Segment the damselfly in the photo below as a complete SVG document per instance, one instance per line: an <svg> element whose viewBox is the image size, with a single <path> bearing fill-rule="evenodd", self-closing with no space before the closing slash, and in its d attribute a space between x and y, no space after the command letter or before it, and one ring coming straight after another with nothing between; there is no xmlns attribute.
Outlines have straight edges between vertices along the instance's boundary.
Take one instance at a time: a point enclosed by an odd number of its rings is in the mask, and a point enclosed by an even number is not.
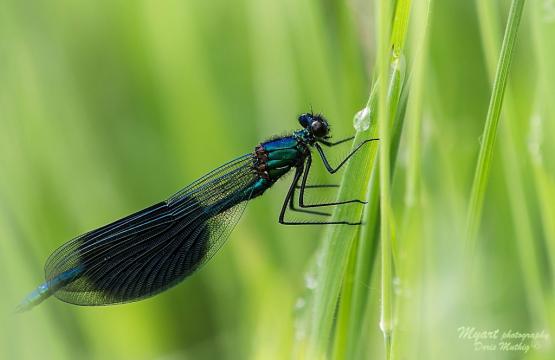
<svg viewBox="0 0 555 360"><path fill-rule="evenodd" d="M239 157L217 168L194 182L168 199L107 225L79 236L59 247L48 259L45 266L45 282L25 298L18 307L19 311L27 310L53 295L65 302L80 305L104 305L131 302L155 295L177 284L197 270L215 254L225 241L240 217L248 201L261 195L290 170L295 169L293 180L285 197L279 216L279 223L287 225L318 225L322 224L355 225L360 223L346 220L297 222L286 220L286 210L318 215L330 215L309 209L321 207L363 202L355 200L307 204L304 199L306 188L330 187L334 185L308 185L307 181L312 163L312 149L316 150L328 172L333 174L345 164L362 146L376 139L368 139L361 142L334 168L330 164L321 145L331 147L353 139L353 137L330 143L329 124L321 115L307 113L299 116L298 120L303 128L286 136L275 137L256 146L254 152ZM295 190L299 189L298 201L295 198Z"/></svg>

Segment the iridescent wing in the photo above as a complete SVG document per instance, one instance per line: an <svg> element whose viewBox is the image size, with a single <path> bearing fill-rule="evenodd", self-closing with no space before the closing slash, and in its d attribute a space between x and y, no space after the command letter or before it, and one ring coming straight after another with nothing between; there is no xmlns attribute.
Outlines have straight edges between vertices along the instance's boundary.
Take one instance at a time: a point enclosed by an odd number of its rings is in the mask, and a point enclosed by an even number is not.
<svg viewBox="0 0 555 360"><path fill-rule="evenodd" d="M252 195L252 186L258 177L253 170L253 157L248 153L220 167L196 181L167 200L76 238L61 246L49 257L45 266L46 284L55 285L54 295L65 302L81 305L103 305L135 301L155 295L175 285L194 272L214 255L225 241L241 216L248 201Z"/></svg>

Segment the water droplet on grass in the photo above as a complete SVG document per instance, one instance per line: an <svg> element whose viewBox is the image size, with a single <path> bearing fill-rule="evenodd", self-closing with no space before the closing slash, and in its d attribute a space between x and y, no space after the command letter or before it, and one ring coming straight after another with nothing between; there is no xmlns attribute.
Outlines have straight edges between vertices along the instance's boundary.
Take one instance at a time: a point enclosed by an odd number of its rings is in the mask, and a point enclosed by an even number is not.
<svg viewBox="0 0 555 360"><path fill-rule="evenodd" d="M370 127L371 113L371 109L367 107L364 107L364 108L356 113L353 119L353 125L356 131L358 132L365 131Z"/></svg>
<svg viewBox="0 0 555 360"><path fill-rule="evenodd" d="M393 290L396 295L400 295L402 293L401 280L400 278L396 276L396 277L393 278Z"/></svg>
<svg viewBox="0 0 555 360"><path fill-rule="evenodd" d="M308 289L313 290L317 287L317 281L316 277L312 274L306 274L305 277L305 284Z"/></svg>
<svg viewBox="0 0 555 360"><path fill-rule="evenodd" d="M542 165L543 161L541 147L543 139L543 128L542 117L538 114L534 114L531 119L530 124L530 131L528 139L528 151L530 155L533 162L537 165Z"/></svg>
<svg viewBox="0 0 555 360"><path fill-rule="evenodd" d="M306 304L306 300L303 298L298 298L295 304L295 309L298 310L302 309Z"/></svg>

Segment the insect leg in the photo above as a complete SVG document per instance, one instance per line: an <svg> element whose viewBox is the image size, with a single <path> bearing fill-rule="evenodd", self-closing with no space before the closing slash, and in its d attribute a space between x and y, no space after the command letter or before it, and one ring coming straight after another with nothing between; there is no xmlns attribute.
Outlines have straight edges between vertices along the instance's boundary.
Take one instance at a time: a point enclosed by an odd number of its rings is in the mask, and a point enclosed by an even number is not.
<svg viewBox="0 0 555 360"><path fill-rule="evenodd" d="M292 195L289 200L289 209L292 211L317 215L329 216L332 214L328 213L320 212L316 211L301 209L295 207L294 202L295 194L295 190L296 188L300 188L297 184L293 189Z"/></svg>
<svg viewBox="0 0 555 360"><path fill-rule="evenodd" d="M285 198L280 212L279 219L279 224L290 225L318 225L333 224L356 225L360 225L360 222L355 223L344 221L335 221L331 222L322 221L298 222L288 221L284 219L288 204L291 200L295 186L299 180L304 170L304 166L299 166L296 170L293 180Z"/></svg>
<svg viewBox="0 0 555 360"><path fill-rule="evenodd" d="M311 155L308 155L306 162L306 169L304 172L301 183L299 201L299 206L302 208L307 208L327 206L332 206L351 203L358 203L365 204L366 202L357 199L344 201L313 204L304 204L304 193L309 172L311 167L312 161Z"/></svg>
<svg viewBox="0 0 555 360"><path fill-rule="evenodd" d="M372 141L375 141L380 139L372 138L374 139L368 139L363 141L355 147L355 148L352 152L347 155L345 159L343 159L335 169L330 165L321 146L317 143L314 144L328 172L332 174L336 172L364 145Z"/></svg>
<svg viewBox="0 0 555 360"><path fill-rule="evenodd" d="M335 142L331 142L324 140L319 140L318 142L328 147L330 147L341 144L354 139L355 138L353 135L352 137L346 138Z"/></svg>

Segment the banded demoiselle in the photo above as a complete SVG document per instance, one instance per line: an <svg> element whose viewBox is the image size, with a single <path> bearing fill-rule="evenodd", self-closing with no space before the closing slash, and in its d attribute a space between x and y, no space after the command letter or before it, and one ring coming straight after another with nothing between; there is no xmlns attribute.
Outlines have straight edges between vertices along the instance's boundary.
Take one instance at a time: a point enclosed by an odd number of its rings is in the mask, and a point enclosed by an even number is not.
<svg viewBox="0 0 555 360"><path fill-rule="evenodd" d="M197 270L215 254L225 241L241 216L248 201L261 195L290 170L295 169L293 179L285 197L279 216L279 223L287 225L319 225L323 224L358 225L358 222L342 221L319 221L299 222L286 220L285 215L288 210L320 216L329 214L308 209L321 207L364 202L355 200L308 204L304 200L305 188L329 187L334 185L306 185L312 162L312 149L316 150L328 172L335 173L364 145L376 139L367 139L359 144L335 167L331 166L321 145L332 147L353 139L353 137L330 143L329 126L324 116L306 113L299 116L298 120L302 128L286 136L275 137L256 146L254 151L230 161L203 176L168 199L112 223L79 236L62 245L48 258L45 267L45 281L23 300L17 308L18 312L28 310L52 295L65 302L80 305L106 305L136 301L155 295L177 284ZM295 205L295 189L301 190Z"/></svg>

